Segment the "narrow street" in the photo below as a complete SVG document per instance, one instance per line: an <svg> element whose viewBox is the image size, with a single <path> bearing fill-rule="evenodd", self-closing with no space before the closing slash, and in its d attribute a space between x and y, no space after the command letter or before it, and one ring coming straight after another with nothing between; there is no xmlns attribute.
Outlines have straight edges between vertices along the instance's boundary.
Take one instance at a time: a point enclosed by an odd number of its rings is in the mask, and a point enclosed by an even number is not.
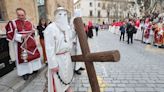
<svg viewBox="0 0 164 92"><path fill-rule="evenodd" d="M164 92L164 62L164 49L158 49L158 48L143 44L142 43L138 41L134 41L134 43L128 45L125 40L124 42L119 40L119 36L110 32L106 30L102 31L99 31L99 35L96 37L95 35L92 39L88 39L89 44L90 46L91 52L95 52L104 51L114 50L118 49L120 52L121 56L121 60L118 62L95 63L94 63L97 75L98 80L101 88L101 92ZM45 89L46 85L46 73L47 69L44 69L41 74L34 79L22 92L41 92ZM78 76L79 75L75 75L75 78L72 84L72 86L75 92L91 92L91 91L86 71L84 71L82 75ZM81 64L84 66L83 62Z"/></svg>

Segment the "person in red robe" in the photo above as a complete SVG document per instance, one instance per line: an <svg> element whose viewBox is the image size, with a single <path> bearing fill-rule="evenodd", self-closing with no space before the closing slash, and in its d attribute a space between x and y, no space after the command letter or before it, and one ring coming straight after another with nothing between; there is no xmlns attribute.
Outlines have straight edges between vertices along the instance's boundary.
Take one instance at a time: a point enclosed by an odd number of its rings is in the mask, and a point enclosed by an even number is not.
<svg viewBox="0 0 164 92"><path fill-rule="evenodd" d="M164 24L163 22L162 29L162 36L163 40L162 38L163 43L162 41L162 46L164 46Z"/></svg>
<svg viewBox="0 0 164 92"><path fill-rule="evenodd" d="M11 21L9 21L5 28L6 30L7 39L10 41L12 41L14 43L15 53L12 53L16 55L16 63L18 76L23 76L24 80L27 80L30 73L31 75L33 72L37 72L41 67L40 54L38 49L34 38L34 34L35 30L32 24L29 20L26 19L26 14L25 10L21 8L17 8L16 11L17 17L18 18Z"/></svg>
<svg viewBox="0 0 164 92"><path fill-rule="evenodd" d="M134 39L141 41L142 39L142 34L140 22L140 21L139 17L135 22L135 26L137 30L137 31L134 35Z"/></svg>
<svg viewBox="0 0 164 92"><path fill-rule="evenodd" d="M164 24L162 24L162 27L157 30L156 29L156 33L155 36L156 34L155 39L155 45L159 46L159 47L164 45Z"/></svg>
<svg viewBox="0 0 164 92"><path fill-rule="evenodd" d="M88 37L91 38L93 37L93 25L91 21L88 21Z"/></svg>

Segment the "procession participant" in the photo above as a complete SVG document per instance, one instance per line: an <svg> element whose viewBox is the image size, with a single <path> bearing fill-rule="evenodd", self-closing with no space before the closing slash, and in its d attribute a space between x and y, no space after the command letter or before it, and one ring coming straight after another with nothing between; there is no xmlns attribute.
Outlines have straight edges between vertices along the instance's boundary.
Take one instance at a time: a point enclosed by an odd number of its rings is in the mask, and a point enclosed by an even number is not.
<svg viewBox="0 0 164 92"><path fill-rule="evenodd" d="M163 46L164 44L164 25L163 23L162 28L159 28L156 32L156 40L155 44L160 47L161 46Z"/></svg>
<svg viewBox="0 0 164 92"><path fill-rule="evenodd" d="M16 9L17 19L8 22L8 23L5 28L6 28L7 39L10 41L14 42L15 52L16 56L16 60L17 72L19 76L23 76L24 80L27 80L29 75L35 71L37 72L41 67L40 54L37 47L34 37L35 29L33 27L32 23L28 20L26 18L26 12L25 10L21 8L18 8Z"/></svg>
<svg viewBox="0 0 164 92"><path fill-rule="evenodd" d="M159 37L158 33L160 29L158 26L158 24L156 20L155 19L155 23L152 28L152 29L154 33L154 45L158 46L158 41L159 41L158 37Z"/></svg>
<svg viewBox="0 0 164 92"><path fill-rule="evenodd" d="M88 37L91 38L93 37L93 25L91 21L88 21Z"/></svg>
<svg viewBox="0 0 164 92"><path fill-rule="evenodd" d="M146 44L150 44L151 42L150 34L152 27L152 22L149 22L145 30L144 35L144 41Z"/></svg>
<svg viewBox="0 0 164 92"><path fill-rule="evenodd" d="M140 25L140 19L137 19L135 23L135 26L137 30L136 34L134 35L136 40L140 40L141 42L142 38L142 33L141 26L143 25Z"/></svg>
<svg viewBox="0 0 164 92"><path fill-rule="evenodd" d="M164 46L164 23L163 21L162 30L163 34L162 35L163 39L162 46Z"/></svg>
<svg viewBox="0 0 164 92"><path fill-rule="evenodd" d="M149 23L150 21L149 20L151 19L147 18L146 18L144 26L143 38L143 42L147 44L149 40L148 41L150 30L149 32L148 28L149 30L148 25L150 28Z"/></svg>
<svg viewBox="0 0 164 92"><path fill-rule="evenodd" d="M72 42L75 36L75 31L71 30L71 29L68 22L67 10L66 10L62 7L58 7L56 11L54 12L55 16L55 21L48 25L44 32L45 45L46 49L47 58L48 64L48 92L72 92L72 90L70 86L73 76L73 67L71 57Z"/></svg>
<svg viewBox="0 0 164 92"><path fill-rule="evenodd" d="M81 54L81 51L79 41L77 34L75 38L74 38L72 43L73 43L71 51L71 55L74 55ZM74 73L78 75L81 75L81 72L86 69L84 68L83 67L83 63L79 62L74 62ZM73 18L71 19L70 26L73 31L75 29L74 26L73 22L76 17L80 17L80 15L76 13L75 13ZM86 34L86 35L88 39L87 33L88 35L88 27L87 24L86 26L84 22L84 30Z"/></svg>

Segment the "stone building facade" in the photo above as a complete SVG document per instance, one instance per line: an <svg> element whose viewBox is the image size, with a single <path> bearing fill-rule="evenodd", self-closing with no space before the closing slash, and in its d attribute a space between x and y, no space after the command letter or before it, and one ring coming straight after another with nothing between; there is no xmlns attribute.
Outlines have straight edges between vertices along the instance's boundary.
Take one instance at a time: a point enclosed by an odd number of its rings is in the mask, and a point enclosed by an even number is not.
<svg viewBox="0 0 164 92"><path fill-rule="evenodd" d="M42 13L45 13L46 17L52 21L54 16L54 12L58 6L62 6L66 8L69 12L70 18L73 13L73 0L0 0L0 31L3 30L4 30L4 26L7 21L11 20L16 18L16 11L15 13L16 8L20 7L25 9L25 10L27 14L27 19L31 21L35 25L37 25L39 20L39 12L38 5L39 7L39 2L42 2L45 8L45 12ZM42 12L42 9L41 10Z"/></svg>
<svg viewBox="0 0 164 92"><path fill-rule="evenodd" d="M54 11L58 8L57 7L61 6L68 10L69 14L69 16L70 18L73 14L73 0L45 0L45 1L46 15L48 19L53 20L54 15Z"/></svg>
<svg viewBox="0 0 164 92"><path fill-rule="evenodd" d="M16 18L16 14L15 12L16 8L20 7L25 9L27 14L27 19L28 19L34 23L37 23L38 19L37 20L38 13L37 4L36 0L0 0L0 5L2 5L0 8L1 12L1 16L3 16L1 19L1 21L6 21L11 20Z"/></svg>
<svg viewBox="0 0 164 92"><path fill-rule="evenodd" d="M74 2L74 10L75 14L76 12L80 14L83 19L83 20L86 24L88 20L89 22L89 20L95 23L103 24L101 23L103 22L110 23L114 22L112 21L114 20L118 21L123 19L127 17L129 17L135 14L136 13L137 13L135 6L136 7L134 4L136 2L133 0L76 0L76 2Z"/></svg>

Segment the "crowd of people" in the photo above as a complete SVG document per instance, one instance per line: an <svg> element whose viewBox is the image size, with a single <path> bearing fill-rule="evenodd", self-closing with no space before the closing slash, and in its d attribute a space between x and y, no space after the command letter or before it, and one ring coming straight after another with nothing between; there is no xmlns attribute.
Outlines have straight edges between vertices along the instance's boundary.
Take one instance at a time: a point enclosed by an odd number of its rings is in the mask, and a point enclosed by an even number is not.
<svg viewBox="0 0 164 92"><path fill-rule="evenodd" d="M97 22L94 26L93 23L90 21L89 20L87 26L84 22L84 30L86 33L87 37L92 38L93 36L93 29L95 29L96 35L97 36L98 36L98 32L100 28L100 26Z"/></svg>
<svg viewBox="0 0 164 92"><path fill-rule="evenodd" d="M114 24L111 29L112 32L117 34L118 32L120 35L120 42L122 38L124 42L125 35L127 32L127 42L129 45L129 41L131 38L131 43L133 43L133 39L141 41L141 42L146 44L150 44L154 46L161 47L161 48L164 47L164 17L160 16L158 15L160 14L154 13L150 15L142 18L126 19L124 20L126 21L122 21L122 24L116 27ZM113 28L115 29L112 29Z"/></svg>
<svg viewBox="0 0 164 92"><path fill-rule="evenodd" d="M149 16L144 19L146 20L142 19L141 22L142 22L141 29L142 31L143 29L143 37L142 41L146 44L150 44L155 46L162 47L164 46L164 21L163 17L160 17L156 15L151 15L153 16Z"/></svg>

